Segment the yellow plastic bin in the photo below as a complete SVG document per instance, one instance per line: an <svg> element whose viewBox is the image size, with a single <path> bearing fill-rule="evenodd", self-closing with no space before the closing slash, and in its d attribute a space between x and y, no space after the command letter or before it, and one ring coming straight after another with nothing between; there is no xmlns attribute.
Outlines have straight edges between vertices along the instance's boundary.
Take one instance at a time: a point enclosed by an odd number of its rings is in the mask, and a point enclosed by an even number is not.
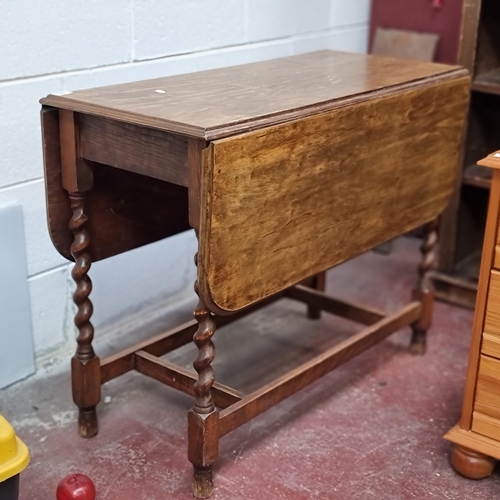
<svg viewBox="0 0 500 500"><path fill-rule="evenodd" d="M3 416L0 415L0 500L18 500L19 496L19 475L25 469L29 462L29 452L26 446L16 435L12 427Z"/></svg>

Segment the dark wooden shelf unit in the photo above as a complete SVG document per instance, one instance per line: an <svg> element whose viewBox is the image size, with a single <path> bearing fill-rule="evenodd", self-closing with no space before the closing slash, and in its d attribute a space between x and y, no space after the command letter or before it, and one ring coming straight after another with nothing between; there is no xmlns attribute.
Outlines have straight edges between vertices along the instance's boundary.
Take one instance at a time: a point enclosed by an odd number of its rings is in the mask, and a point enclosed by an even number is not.
<svg viewBox="0 0 500 500"><path fill-rule="evenodd" d="M491 185L491 170L474 164L466 167L463 174L463 184L471 186L479 187L485 189L489 189Z"/></svg>
<svg viewBox="0 0 500 500"><path fill-rule="evenodd" d="M480 75L476 76L472 83L472 90L478 92L488 93L489 94L500 95L500 69L495 69L491 71Z"/></svg>
<svg viewBox="0 0 500 500"><path fill-rule="evenodd" d="M474 308L478 274L478 262L481 252L491 180L491 173L475 164L493 151L500 149L500 29L500 2L496 0L474 0L465 2L459 51L459 63L470 70L472 78L472 87L468 122L464 144L462 174L453 199L443 217L441 223L441 247L438 270L435 274L435 282L438 298Z"/></svg>

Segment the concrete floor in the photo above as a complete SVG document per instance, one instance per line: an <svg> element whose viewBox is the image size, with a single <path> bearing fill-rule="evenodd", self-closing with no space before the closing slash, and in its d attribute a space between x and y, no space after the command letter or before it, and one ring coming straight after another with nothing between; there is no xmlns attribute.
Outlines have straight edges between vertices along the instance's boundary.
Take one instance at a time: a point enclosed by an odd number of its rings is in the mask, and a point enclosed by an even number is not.
<svg viewBox="0 0 500 500"><path fill-rule="evenodd" d="M448 463L449 445L441 437L459 418L473 315L471 311L438 303L427 355L413 358L407 351L410 330L402 331L222 439L215 480L214 500L309 499L455 499L500 499L500 476L498 472L478 483L455 475ZM191 398L133 372L109 383L103 389L104 402L99 406L100 434L89 441L77 437L67 371L22 382L2 393L0 410L11 422L31 450L32 462L21 478L21 500L53 500L58 481L68 473L81 472L90 476L96 484L99 500L125 500L190 499L190 466L186 457L186 415ZM303 361L357 330L359 326L326 314L318 322L305 319L303 305L284 300L215 333L217 353L215 367L217 380L245 391L253 389L281 374L285 368ZM406 238L398 239L390 257L371 252L329 272L328 292L393 311L409 298L419 257L416 240ZM104 355L124 344L138 341L138 337L98 342L99 352ZM169 358L187 366L195 355L191 345ZM191 305L166 319L163 326L189 318Z"/></svg>

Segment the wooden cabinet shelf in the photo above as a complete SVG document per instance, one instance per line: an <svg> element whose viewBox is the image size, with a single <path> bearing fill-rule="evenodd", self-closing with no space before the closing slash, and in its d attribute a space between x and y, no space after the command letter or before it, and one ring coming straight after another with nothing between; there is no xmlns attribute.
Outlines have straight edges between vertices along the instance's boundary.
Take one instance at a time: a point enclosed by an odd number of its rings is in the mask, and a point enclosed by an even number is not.
<svg viewBox="0 0 500 500"><path fill-rule="evenodd" d="M478 251L469 255L461 261L457 263L453 273L442 273L438 272L434 273L435 293L437 299L448 301L466 307L471 307L471 304L475 304L479 270L481 258L481 252Z"/></svg>
<svg viewBox="0 0 500 500"><path fill-rule="evenodd" d="M491 169L474 164L469 166L464 170L463 179L463 184L469 185L486 189L489 189L491 185Z"/></svg>
<svg viewBox="0 0 500 500"><path fill-rule="evenodd" d="M474 91L497 95L500 95L500 68L499 68L492 71L479 75L475 77L472 83L472 88Z"/></svg>
<svg viewBox="0 0 500 500"><path fill-rule="evenodd" d="M500 21L500 0L467 0L463 5L462 24L458 63L468 69L472 78L472 88L466 134L464 140L461 187L456 191L448 208L443 215L440 228L441 240L438 271L436 275L435 282L440 297L455 303L466 304L474 308L475 300L474 286L477 281L477 266L473 265L476 256L481 254L491 182L491 178L482 167L475 166L477 162L494 151L500 150L500 32L498 28Z"/></svg>

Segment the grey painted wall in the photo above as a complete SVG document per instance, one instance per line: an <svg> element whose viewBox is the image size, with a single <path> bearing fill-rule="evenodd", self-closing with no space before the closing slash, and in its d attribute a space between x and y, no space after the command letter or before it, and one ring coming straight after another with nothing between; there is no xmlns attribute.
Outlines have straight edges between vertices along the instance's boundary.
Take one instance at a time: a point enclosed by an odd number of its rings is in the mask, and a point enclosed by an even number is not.
<svg viewBox="0 0 500 500"><path fill-rule="evenodd" d="M33 339L31 321L29 292L28 287L26 253L24 234L23 215L21 205L14 206L0 207L0 389L33 373L35 369Z"/></svg>
<svg viewBox="0 0 500 500"><path fill-rule="evenodd" d="M293 55L327 48L361 52L366 50L370 0L189 0L149 1L113 0L90 2L83 0L62 0L55 2L0 0L0 44L2 48L0 72L0 205L21 205L23 209L33 336L38 366L52 364L54 356L74 350L76 332L73 322L74 308L71 297L74 288L68 262L55 251L47 232L39 110L39 99L47 94L184 73ZM193 259L196 249L195 236L190 232L93 265L90 274L95 286L91 296L95 306L94 321L97 339L119 319L124 320L133 313L177 301L184 292L192 293L195 274Z"/></svg>

